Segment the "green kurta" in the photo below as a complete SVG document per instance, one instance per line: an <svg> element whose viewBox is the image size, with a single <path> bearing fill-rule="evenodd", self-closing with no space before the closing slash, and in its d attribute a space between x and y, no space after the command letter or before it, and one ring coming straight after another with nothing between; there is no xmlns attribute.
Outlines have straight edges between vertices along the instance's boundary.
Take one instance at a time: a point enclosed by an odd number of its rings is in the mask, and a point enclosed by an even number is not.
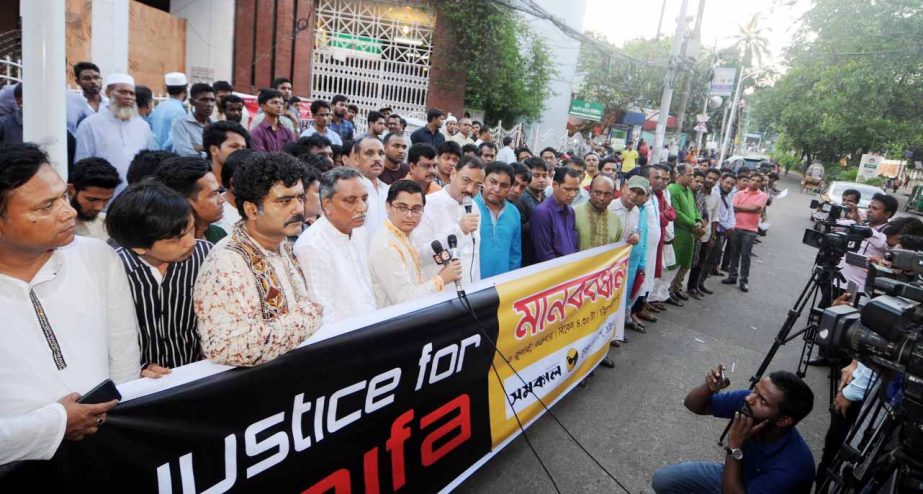
<svg viewBox="0 0 923 494"><path fill-rule="evenodd" d="M674 183L668 186L672 206L677 214L674 223L674 238L673 245L678 266L691 268L694 255L695 243L696 238L693 232L696 223L703 221L696 205L694 195L690 188Z"/></svg>
<svg viewBox="0 0 923 494"><path fill-rule="evenodd" d="M617 242L621 239L623 229L619 217L615 214L608 210L600 213L588 202L574 207L575 215L575 222L578 235L578 246L580 251Z"/></svg>

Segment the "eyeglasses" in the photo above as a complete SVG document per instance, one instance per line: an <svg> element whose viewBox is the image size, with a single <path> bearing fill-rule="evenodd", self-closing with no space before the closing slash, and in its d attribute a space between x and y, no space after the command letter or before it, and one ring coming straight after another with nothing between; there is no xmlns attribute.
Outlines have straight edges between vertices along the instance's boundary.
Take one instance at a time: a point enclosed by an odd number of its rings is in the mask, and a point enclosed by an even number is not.
<svg viewBox="0 0 923 494"><path fill-rule="evenodd" d="M401 204L399 205L392 205L393 208L397 210L400 214L405 215L409 212L413 216L418 216L423 214L424 208L423 206L415 206L411 208L405 205Z"/></svg>

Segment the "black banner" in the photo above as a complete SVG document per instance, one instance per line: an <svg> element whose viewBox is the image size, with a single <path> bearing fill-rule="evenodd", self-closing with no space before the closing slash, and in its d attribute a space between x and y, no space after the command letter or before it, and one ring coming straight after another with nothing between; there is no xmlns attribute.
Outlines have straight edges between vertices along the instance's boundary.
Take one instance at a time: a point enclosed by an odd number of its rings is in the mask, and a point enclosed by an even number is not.
<svg viewBox="0 0 923 494"><path fill-rule="evenodd" d="M292 351L272 362L255 368L235 369L118 405L98 434L79 442L65 441L52 461L24 462L2 479L2 492L37 491L60 489L106 492L156 493L281 492L309 493L336 492L432 492L443 488L491 450L491 433L488 400L488 379L495 378L489 368L495 353L489 341L496 341L498 297L494 288L471 293L470 300L491 339L484 336L457 299L448 301Z"/></svg>

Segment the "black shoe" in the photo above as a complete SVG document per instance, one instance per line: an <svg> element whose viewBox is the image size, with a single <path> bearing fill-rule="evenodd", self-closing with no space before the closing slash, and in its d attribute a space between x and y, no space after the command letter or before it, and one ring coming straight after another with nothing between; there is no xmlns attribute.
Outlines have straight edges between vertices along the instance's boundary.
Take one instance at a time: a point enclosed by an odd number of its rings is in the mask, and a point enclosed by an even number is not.
<svg viewBox="0 0 923 494"><path fill-rule="evenodd" d="M748 283L745 281L741 281L739 285L740 290L744 292L748 292L749 290Z"/></svg>
<svg viewBox="0 0 923 494"><path fill-rule="evenodd" d="M689 300L689 296L688 296L681 291L675 291L671 293L674 297L684 301L688 301Z"/></svg>
<svg viewBox="0 0 923 494"><path fill-rule="evenodd" d="M810 366L829 366L833 364L833 362L825 357L817 356L807 361L806 364Z"/></svg>
<svg viewBox="0 0 923 494"><path fill-rule="evenodd" d="M615 367L615 363L608 357L606 357L601 361L600 365L607 368L611 368L610 369Z"/></svg>
<svg viewBox="0 0 923 494"><path fill-rule="evenodd" d="M621 347L621 342L618 340L614 340L610 342L610 347L613 347L617 348Z"/></svg>
<svg viewBox="0 0 923 494"><path fill-rule="evenodd" d="M721 280L722 285L723 284L730 285L737 284L737 279L736 277L732 277L728 277Z"/></svg>
<svg viewBox="0 0 923 494"><path fill-rule="evenodd" d="M698 290L701 292L709 295L714 293L713 291L708 288L704 285L699 285Z"/></svg>
<svg viewBox="0 0 923 494"><path fill-rule="evenodd" d="M670 296L665 302L665 303L679 307L680 307L684 306L683 302L682 302L678 300L672 296Z"/></svg>

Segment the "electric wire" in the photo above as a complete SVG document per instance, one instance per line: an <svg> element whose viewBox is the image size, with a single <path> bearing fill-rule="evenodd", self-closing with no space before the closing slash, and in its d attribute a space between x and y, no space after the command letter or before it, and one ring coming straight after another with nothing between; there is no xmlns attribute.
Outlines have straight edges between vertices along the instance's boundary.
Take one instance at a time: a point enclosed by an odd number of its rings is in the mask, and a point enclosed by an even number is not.
<svg viewBox="0 0 923 494"><path fill-rule="evenodd" d="M532 394L544 410L575 444L613 481L625 492L630 494L629 490L589 451L583 445L570 431L551 410L537 394ZM520 381L525 385L527 385L526 381L519 373L508 359L499 349L496 342L490 336L472 308L465 292L462 289L458 294L459 299L464 307L472 317L483 335L496 353L513 372ZM501 381L501 389L505 389ZM523 428L523 434L525 437L525 432ZM550 474L546 468L546 473ZM519 421L518 414L517 421Z"/></svg>

